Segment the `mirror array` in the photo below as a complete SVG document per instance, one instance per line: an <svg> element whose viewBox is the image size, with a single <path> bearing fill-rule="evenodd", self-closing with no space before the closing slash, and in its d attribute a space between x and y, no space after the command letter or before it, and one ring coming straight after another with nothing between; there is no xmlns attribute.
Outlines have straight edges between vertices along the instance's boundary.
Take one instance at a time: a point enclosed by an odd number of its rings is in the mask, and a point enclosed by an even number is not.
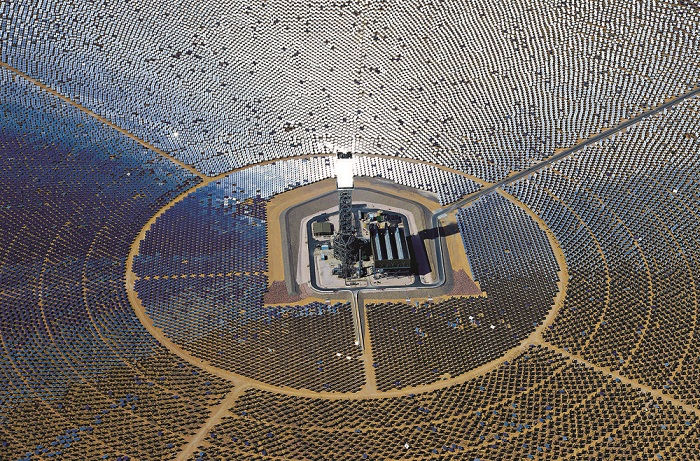
<svg viewBox="0 0 700 461"><path fill-rule="evenodd" d="M700 99L682 96L700 83L700 16L693 2L622 1L601 2L448 2L346 1L186 2L178 9L146 1L82 2L9 0L0 4L0 105L0 458L5 459L373 459L694 459L700 451L700 349L697 284L700 279ZM311 391L327 389L314 373L270 374L272 381L296 385L283 391L253 386L242 388L179 357L155 339L136 317L125 283L128 255L141 229L159 210L196 185L237 168L282 159L315 166L319 174L286 172L286 161L257 166L281 172L273 182L246 167L236 182L250 200L223 213L195 188L192 209L181 209L183 223L220 243L238 228L217 218L225 215L263 224L266 200L276 193L329 176L333 164L323 156L340 151L383 155L362 160L391 180L436 194L443 205L540 161L577 142L668 100L681 97L666 109L504 188L544 221L561 245L569 274L566 298L541 338L506 360L497 359L490 370L472 375L460 359L471 353L466 333L449 325L472 316L469 306L453 299L434 306L397 305L395 318L383 319L377 305L369 310L369 327L374 329L377 396L357 397L366 377L359 370L329 397ZM492 194L459 211L462 236L480 282L505 295L468 303L493 303L495 321L502 301L522 312L523 297L511 295L497 275L518 268L534 273L533 283L516 289L532 297L538 313L550 308L536 293L552 294L556 271L535 227L509 225L498 212L501 195ZM243 282L208 280L192 287L181 260L203 270L218 257L204 248L163 244L138 263L140 290L171 295L144 294L166 329L177 306L225 293L248 299L259 296L266 261L259 233L244 241L262 253L218 261L241 273L239 261L255 267ZM328 319L344 318L346 305L322 303L240 317L267 326L283 318L317 332ZM93 118L88 109L200 172L193 174ZM512 239L512 248L532 237L535 245L506 256L481 252L494 238ZM70 105L19 75L20 71L80 106ZM411 347L391 349L390 338L413 334ZM525 318L515 336L523 339L540 315ZM450 166L483 183L478 183L427 164ZM471 226L499 228L504 232L482 237ZM528 248L540 248L540 258L529 258ZM196 220L209 215L211 225Z"/></svg>

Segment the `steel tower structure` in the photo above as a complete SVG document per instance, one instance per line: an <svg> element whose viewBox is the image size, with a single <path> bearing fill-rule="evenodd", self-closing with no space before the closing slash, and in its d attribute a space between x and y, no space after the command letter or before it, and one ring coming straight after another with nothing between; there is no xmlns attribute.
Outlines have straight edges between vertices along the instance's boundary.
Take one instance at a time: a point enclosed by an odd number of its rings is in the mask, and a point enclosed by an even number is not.
<svg viewBox="0 0 700 461"><path fill-rule="evenodd" d="M337 156L338 160L336 166L337 185L339 204L339 228L333 242L334 257L341 262L339 276L346 278L351 277L355 271L355 265L359 259L359 251L360 247L354 226L354 221L352 211L352 193L354 186L351 157L353 155L349 153L339 153Z"/></svg>

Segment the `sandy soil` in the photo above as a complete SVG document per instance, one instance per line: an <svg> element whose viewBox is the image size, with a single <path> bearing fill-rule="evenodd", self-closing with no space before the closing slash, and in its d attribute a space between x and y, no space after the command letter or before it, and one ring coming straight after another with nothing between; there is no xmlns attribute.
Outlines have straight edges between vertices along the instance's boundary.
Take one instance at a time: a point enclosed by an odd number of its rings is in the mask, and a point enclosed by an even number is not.
<svg viewBox="0 0 700 461"><path fill-rule="evenodd" d="M268 279L270 289L275 282L285 282L285 266L283 249L292 242L283 243L288 237L282 235L283 229L282 221L284 212L294 206L336 191L335 178L329 178L322 181L309 185L297 188L277 195L268 202L267 209ZM355 181L355 186L358 190L369 189L380 194L385 193L394 197L400 196L419 204L431 211L439 210L440 206L434 193L419 191L379 178L370 178L358 177ZM424 223L410 222L411 227L415 229L424 226ZM299 261L292 261L292 265ZM388 209L393 207L389 204ZM359 197L357 201L362 201ZM296 273L292 277L296 278Z"/></svg>
<svg viewBox="0 0 700 461"><path fill-rule="evenodd" d="M330 178L311 185L297 188L275 196L267 203L267 234L268 256L268 278L270 286L275 282L284 282L285 278L284 267L284 263L282 259L282 229L280 218L283 211L291 206L321 195L331 192L336 189L335 178Z"/></svg>

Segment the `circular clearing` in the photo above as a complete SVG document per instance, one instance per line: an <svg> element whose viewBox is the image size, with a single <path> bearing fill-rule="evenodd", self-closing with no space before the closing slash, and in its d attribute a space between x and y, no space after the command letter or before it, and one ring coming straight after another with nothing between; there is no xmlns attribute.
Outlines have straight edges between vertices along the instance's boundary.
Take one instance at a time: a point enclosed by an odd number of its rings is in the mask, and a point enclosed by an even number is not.
<svg viewBox="0 0 700 461"><path fill-rule="evenodd" d="M401 293L366 291L360 295L361 317L365 322L366 350L357 343L355 310L350 295L307 292L296 300L274 304L266 303L266 291L284 273L277 253L282 250L280 242L271 243L268 216L270 199L280 193L308 185L317 193L318 181L334 177L334 157L318 156L249 167L204 184L177 198L154 217L136 242L129 265L133 304L143 324L167 346L194 364L239 383L289 392L299 391L359 397L369 391L386 396L448 385L483 371L537 334L562 298L566 272L562 256L552 249L553 237L534 216L506 194L493 194L457 212L452 221L441 217L445 236L422 228L420 237L449 249L449 287L461 284L457 261L467 261L467 273L479 283L486 296L460 296L458 291L421 289ZM479 188L461 175L430 166L367 156L358 158L357 172L395 180L444 205ZM435 193L436 185L424 180L433 177L458 186ZM415 181L407 172L416 171Z"/></svg>

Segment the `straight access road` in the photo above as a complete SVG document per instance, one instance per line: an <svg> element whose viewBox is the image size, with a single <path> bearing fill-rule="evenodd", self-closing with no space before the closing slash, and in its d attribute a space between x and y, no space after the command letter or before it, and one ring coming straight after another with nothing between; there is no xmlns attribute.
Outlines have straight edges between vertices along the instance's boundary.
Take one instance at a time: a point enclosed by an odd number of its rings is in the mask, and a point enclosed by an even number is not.
<svg viewBox="0 0 700 461"><path fill-rule="evenodd" d="M637 123L699 94L700 94L700 86L696 86L694 89L679 96L668 100L656 107L629 119L623 121L615 126L602 131L571 147L562 150L554 155L543 160L525 169L510 175L502 179L487 186L483 186L477 191L464 197L448 206L435 211L436 216L451 212L463 207L475 201L484 196L494 192L498 189L524 178L542 169L587 147L611 136Z"/></svg>

